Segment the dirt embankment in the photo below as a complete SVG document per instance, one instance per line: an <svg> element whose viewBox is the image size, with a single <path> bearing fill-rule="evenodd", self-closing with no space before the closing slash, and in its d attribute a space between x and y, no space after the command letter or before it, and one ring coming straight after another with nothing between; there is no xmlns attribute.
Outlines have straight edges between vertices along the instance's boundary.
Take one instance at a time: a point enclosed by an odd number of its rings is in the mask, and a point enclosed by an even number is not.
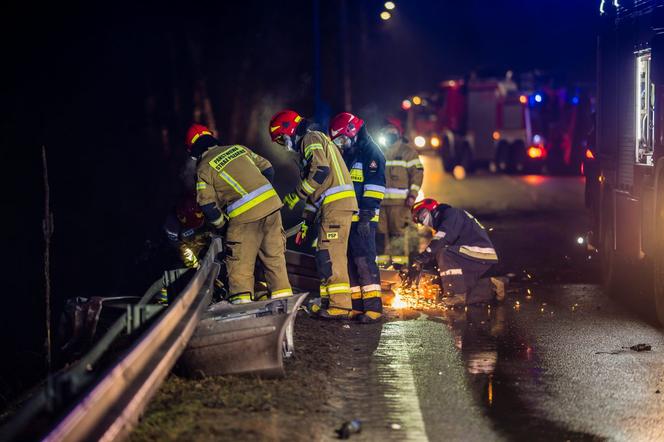
<svg viewBox="0 0 664 442"><path fill-rule="evenodd" d="M334 428L353 416L344 416L342 394L337 380L346 378L357 371L364 371L376 344L376 338L380 333L380 325L365 326L351 323L314 320L300 312L295 325L295 341L296 349L294 357L286 361L286 377L282 379L263 379L237 376L211 377L199 380L192 380L170 375L149 406L139 425L129 439L133 441L195 440L208 441L231 440L277 440L302 441L334 439Z"/></svg>

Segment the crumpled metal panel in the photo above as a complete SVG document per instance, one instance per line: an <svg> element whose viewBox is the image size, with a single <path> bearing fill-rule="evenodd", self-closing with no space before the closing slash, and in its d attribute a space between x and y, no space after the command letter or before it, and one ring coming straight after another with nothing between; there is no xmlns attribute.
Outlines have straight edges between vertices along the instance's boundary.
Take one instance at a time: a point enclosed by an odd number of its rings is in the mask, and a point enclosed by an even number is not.
<svg viewBox="0 0 664 442"><path fill-rule="evenodd" d="M308 293L302 293L285 298L234 305L224 302L217 303L208 308L201 320L178 364L178 371L185 376L196 377L233 374L252 374L268 377L279 377L284 375L283 358L293 353L293 326L297 312Z"/></svg>

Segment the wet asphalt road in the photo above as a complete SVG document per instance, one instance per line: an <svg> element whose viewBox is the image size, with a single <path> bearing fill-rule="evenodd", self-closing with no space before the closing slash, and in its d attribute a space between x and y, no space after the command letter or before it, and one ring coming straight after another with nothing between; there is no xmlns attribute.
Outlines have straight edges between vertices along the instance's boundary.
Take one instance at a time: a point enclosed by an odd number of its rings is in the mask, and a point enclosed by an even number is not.
<svg viewBox="0 0 664 442"><path fill-rule="evenodd" d="M489 230L502 260L495 272L514 274L508 299L501 305L454 311L399 311L392 314L404 318L384 324L376 339L376 347L364 372L358 375L371 381L345 396L346 408L365 420L365 428L357 440L664 440L664 333L625 307L604 297L598 283L596 256L575 242L585 228L582 178L478 175L458 182L443 174L438 159L425 157L424 194L466 209L478 217ZM636 352L627 348L640 342L652 345L652 352Z"/></svg>

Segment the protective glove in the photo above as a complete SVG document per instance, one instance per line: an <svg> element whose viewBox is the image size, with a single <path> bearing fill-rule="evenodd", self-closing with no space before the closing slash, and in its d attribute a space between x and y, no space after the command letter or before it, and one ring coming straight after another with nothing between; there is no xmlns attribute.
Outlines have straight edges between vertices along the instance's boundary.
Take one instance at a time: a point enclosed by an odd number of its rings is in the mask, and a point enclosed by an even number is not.
<svg viewBox="0 0 664 442"><path fill-rule="evenodd" d="M414 264L420 268L425 264L429 262L433 259L433 254L429 252L424 252L417 255L413 258Z"/></svg>
<svg viewBox="0 0 664 442"><path fill-rule="evenodd" d="M370 224L370 220L372 216L371 211L361 210L359 216L359 220L357 223L357 231L361 239L366 240L370 238L371 233Z"/></svg>
<svg viewBox="0 0 664 442"><path fill-rule="evenodd" d="M416 198L416 196L411 194L411 195L408 196L405 201L405 206L409 208L410 209L414 205Z"/></svg>
<svg viewBox="0 0 664 442"><path fill-rule="evenodd" d="M288 208L289 210L293 210L295 206L296 206L300 199L300 197L295 193L289 193L284 197L283 202Z"/></svg>
<svg viewBox="0 0 664 442"><path fill-rule="evenodd" d="M186 268L198 268L199 264L196 254L194 252L191 248L184 246L182 250L182 258Z"/></svg>
<svg viewBox="0 0 664 442"><path fill-rule="evenodd" d="M299 246L303 244L306 238L308 231L309 227L307 223L303 222L300 227L300 229L295 238L295 244Z"/></svg>

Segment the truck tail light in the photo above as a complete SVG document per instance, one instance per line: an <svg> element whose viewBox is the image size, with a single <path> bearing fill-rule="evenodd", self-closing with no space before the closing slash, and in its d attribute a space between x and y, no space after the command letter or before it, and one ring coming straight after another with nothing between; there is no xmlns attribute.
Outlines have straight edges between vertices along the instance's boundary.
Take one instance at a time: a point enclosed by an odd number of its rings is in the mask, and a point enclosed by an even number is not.
<svg viewBox="0 0 664 442"><path fill-rule="evenodd" d="M532 146L528 148L527 153L528 157L529 157L533 159L540 159L544 157L545 156L545 152L543 147L539 146Z"/></svg>

